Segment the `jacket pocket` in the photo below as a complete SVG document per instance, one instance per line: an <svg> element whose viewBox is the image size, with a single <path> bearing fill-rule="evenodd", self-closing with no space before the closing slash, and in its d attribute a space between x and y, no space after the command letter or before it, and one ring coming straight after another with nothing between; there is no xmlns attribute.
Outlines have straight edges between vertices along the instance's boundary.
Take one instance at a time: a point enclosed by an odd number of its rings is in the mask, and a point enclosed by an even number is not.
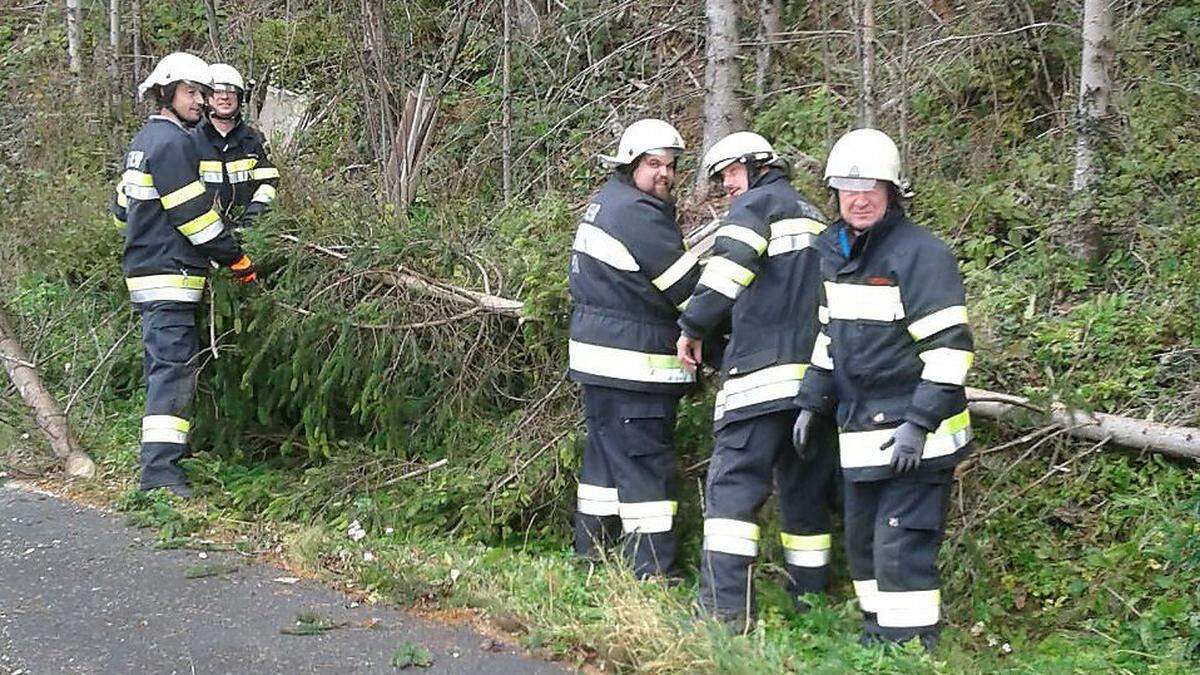
<svg viewBox="0 0 1200 675"><path fill-rule="evenodd" d="M728 363L729 369L727 373L731 376L743 375L777 364L779 352L778 346L772 345L762 348L747 352L741 350L729 358Z"/></svg>

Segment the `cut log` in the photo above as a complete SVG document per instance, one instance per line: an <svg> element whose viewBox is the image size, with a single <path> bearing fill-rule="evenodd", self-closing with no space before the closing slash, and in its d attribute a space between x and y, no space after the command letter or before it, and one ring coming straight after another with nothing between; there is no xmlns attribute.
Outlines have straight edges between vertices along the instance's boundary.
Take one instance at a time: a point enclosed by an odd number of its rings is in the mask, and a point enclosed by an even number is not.
<svg viewBox="0 0 1200 675"><path fill-rule="evenodd" d="M1150 450L1174 457L1200 461L1200 428L1171 426L1167 424L1103 413L1091 413L1056 404L1046 411L1022 397L967 387L967 396L971 413L981 417L998 420L1011 418L1020 412L1033 413L1064 429L1069 436L1097 442L1108 441L1125 447Z"/></svg>
<svg viewBox="0 0 1200 675"><path fill-rule="evenodd" d="M46 388L19 342L5 315L0 311L0 360L24 401L34 412L36 423L48 438L54 455L64 462L66 472L72 476L90 478L95 475L95 466L92 460L80 449L68 426L66 417L59 405Z"/></svg>

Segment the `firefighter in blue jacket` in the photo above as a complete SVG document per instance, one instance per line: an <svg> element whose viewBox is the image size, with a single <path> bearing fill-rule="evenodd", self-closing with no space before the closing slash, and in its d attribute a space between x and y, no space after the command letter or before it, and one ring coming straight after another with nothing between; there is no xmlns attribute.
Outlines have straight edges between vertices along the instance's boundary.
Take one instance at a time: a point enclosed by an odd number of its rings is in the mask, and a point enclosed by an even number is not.
<svg viewBox="0 0 1200 675"><path fill-rule="evenodd" d="M675 161L685 147L678 130L662 120L644 119L631 124L623 133L615 157L601 157L614 171L587 208L577 230L570 259L569 284L572 306L569 348L569 375L581 385L588 433L579 477L575 523L575 548L580 555L594 559L624 531L623 553L639 578L672 573L676 562L676 541L672 526L677 509L673 436L678 399L693 387L695 378L675 355L676 321L700 274L696 258L684 248L671 194L675 178Z"/></svg>
<svg viewBox="0 0 1200 675"><path fill-rule="evenodd" d="M791 431L798 412L795 400L818 330L820 257L812 243L825 228L822 215L789 184L786 164L764 137L751 132L736 132L716 142L704 157L702 170L712 179L719 179L733 200L716 233L713 256L709 259L692 296L678 322L681 329L676 351L690 368L697 367L703 342L711 339L725 320L732 319L732 330L723 360L723 384L717 395L714 416L716 441L708 471L700 584L700 607L729 626L745 629L754 609L749 570L761 548L758 512L776 484L782 516L782 540L789 590L799 602L799 594L824 591L829 583L830 537L829 505L836 461L831 425L814 432L812 461L801 464L791 444Z"/></svg>
<svg viewBox="0 0 1200 675"><path fill-rule="evenodd" d="M212 93L208 100L210 112L208 118L201 121L192 132L199 157L198 173L214 199L218 212L225 223L247 226L268 209L276 197L279 172L268 157L263 135L243 120L243 110L246 100L246 85L241 73L228 64L211 64L210 69L212 80Z"/></svg>
<svg viewBox="0 0 1200 675"><path fill-rule="evenodd" d="M187 128L199 122L209 81L208 65L195 55L177 52L164 57L138 88L142 97L148 91L154 96L159 113L151 116L134 138L124 158L124 168L113 207L114 215L127 223L122 266L131 301L141 316L146 386L145 414L141 424L141 489L166 488L179 496L189 497L192 492L177 461L187 453L190 424L189 416L195 385L198 338L195 313L213 264L230 268L233 275L247 284L255 278L255 269L223 223L197 173L198 160Z"/></svg>
<svg viewBox="0 0 1200 675"><path fill-rule="evenodd" d="M812 431L821 418L835 417L839 432L839 456L844 477L845 535L850 571L864 617L864 640L906 641L916 637L931 650L940 630L940 582L936 559L944 533L945 512L955 465L972 451L972 433L963 383L973 360L973 338L967 322L964 285L953 252L935 236L909 221L903 208L899 152L890 137L875 129L860 129L845 134L831 149L825 172L828 187L836 192L841 218L822 235L823 243L836 253L823 268L823 326L797 400L803 410L793 430L798 451L812 452Z"/></svg>

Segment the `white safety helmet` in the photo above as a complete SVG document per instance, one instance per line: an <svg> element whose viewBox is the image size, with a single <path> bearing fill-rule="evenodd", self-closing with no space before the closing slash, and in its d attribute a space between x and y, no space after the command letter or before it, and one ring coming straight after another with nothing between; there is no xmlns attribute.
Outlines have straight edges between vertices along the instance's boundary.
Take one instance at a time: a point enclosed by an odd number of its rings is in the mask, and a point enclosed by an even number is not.
<svg viewBox="0 0 1200 675"><path fill-rule="evenodd" d="M901 180L900 155L896 145L888 135L876 129L864 128L848 132L838 140L830 151L824 174L825 181L830 188L857 191L871 190L877 180L889 182L905 194L907 187Z"/></svg>
<svg viewBox="0 0 1200 675"><path fill-rule="evenodd" d="M677 130L670 124L659 119L647 118L632 123L624 131L620 139L616 156L598 155L601 160L611 166L623 166L632 164L636 159L647 152L662 151L678 156L685 148L683 139Z"/></svg>
<svg viewBox="0 0 1200 675"><path fill-rule="evenodd" d="M178 81L187 81L211 90L211 79L208 64L202 59L194 55L183 52L174 52L162 58L147 77L139 84L138 89L139 98L143 97L145 92L156 86L167 86Z"/></svg>
<svg viewBox="0 0 1200 675"><path fill-rule="evenodd" d="M778 163L780 159L769 142L763 136L752 132L744 131L730 134L720 139L705 153L702 163L702 170L707 177L712 178L718 175L723 169L737 161L749 162L753 161L768 165Z"/></svg>
<svg viewBox="0 0 1200 675"><path fill-rule="evenodd" d="M212 89L217 92L224 91L235 91L240 94L244 93L246 88L244 79L238 70L230 65L222 63L216 63L209 67L212 83Z"/></svg>

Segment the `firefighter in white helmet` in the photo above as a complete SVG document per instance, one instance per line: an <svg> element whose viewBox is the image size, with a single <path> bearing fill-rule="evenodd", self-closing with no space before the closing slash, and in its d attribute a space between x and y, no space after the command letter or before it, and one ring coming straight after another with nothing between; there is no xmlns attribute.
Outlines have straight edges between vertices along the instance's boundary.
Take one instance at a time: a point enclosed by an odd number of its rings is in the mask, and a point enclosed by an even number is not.
<svg viewBox="0 0 1200 675"><path fill-rule="evenodd" d="M794 401L819 328L820 255L812 243L825 228L823 216L788 183L788 166L766 139L756 133L745 131L728 135L715 143L702 160L703 171L733 198L717 232L713 252L678 323L681 333L677 343L678 355L690 369L697 367L702 343L719 334L722 325L731 320L732 331L722 362L722 382L714 410L715 444L707 478L704 533L700 580L701 609L730 627L742 630L749 627L754 601L749 572L760 550L760 528L756 517L775 485L782 517L781 537L788 589L800 608L808 607L803 594L825 591L830 581L830 507L836 458L831 425L815 431L809 461L801 462L792 448L791 431L799 409Z"/></svg>
<svg viewBox="0 0 1200 675"><path fill-rule="evenodd" d="M244 79L237 69L227 64L213 64L210 68L212 80L212 93L208 100L210 112L208 118L198 125L194 134L200 161L199 172L225 221L241 227L248 226L271 206L277 195L277 186L280 174L268 156L264 135L244 120L243 112L247 101L247 87Z"/></svg>
<svg viewBox="0 0 1200 675"><path fill-rule="evenodd" d="M902 201L907 195L897 148L887 135L872 128L847 132L831 149L824 176L836 196L841 218L821 236L822 243L835 253L823 270L823 325L797 400L803 409L794 428L794 443L803 454L813 450L813 430L822 419L834 419L839 430L839 456L844 479L845 534L850 572L864 617L864 640L906 641L915 637L932 650L940 628L940 583L936 560L944 530L944 516L955 466L974 449L964 384L973 359L973 339L967 320L964 284L953 252L934 235L909 221Z"/></svg>
<svg viewBox="0 0 1200 675"><path fill-rule="evenodd" d="M615 155L600 157L613 172L585 211L577 230L570 259L569 284L572 306L569 349L569 376L581 385L588 432L579 476L574 544L579 555L595 559L624 532L623 552L636 574L643 577L673 573L676 561L676 540L673 527L677 509L673 436L678 399L694 386L695 378L675 355L676 321L700 274L696 258L686 251L676 221L672 196L677 160L685 145L677 129L659 119L644 119L631 124L622 135Z"/></svg>
<svg viewBox="0 0 1200 675"><path fill-rule="evenodd" d="M165 488L185 498L192 493L178 461L187 453L192 398L195 389L197 342L196 314L212 266L228 267L235 278L247 283L255 279L255 269L222 220L198 176L198 158L187 129L200 121L206 94L211 85L208 64L194 55L178 52L164 57L139 87L139 95L152 94L157 108L134 138L124 158L123 171L113 211L127 222L122 266L131 301L141 316L145 358L146 400L141 437L141 489Z"/></svg>

